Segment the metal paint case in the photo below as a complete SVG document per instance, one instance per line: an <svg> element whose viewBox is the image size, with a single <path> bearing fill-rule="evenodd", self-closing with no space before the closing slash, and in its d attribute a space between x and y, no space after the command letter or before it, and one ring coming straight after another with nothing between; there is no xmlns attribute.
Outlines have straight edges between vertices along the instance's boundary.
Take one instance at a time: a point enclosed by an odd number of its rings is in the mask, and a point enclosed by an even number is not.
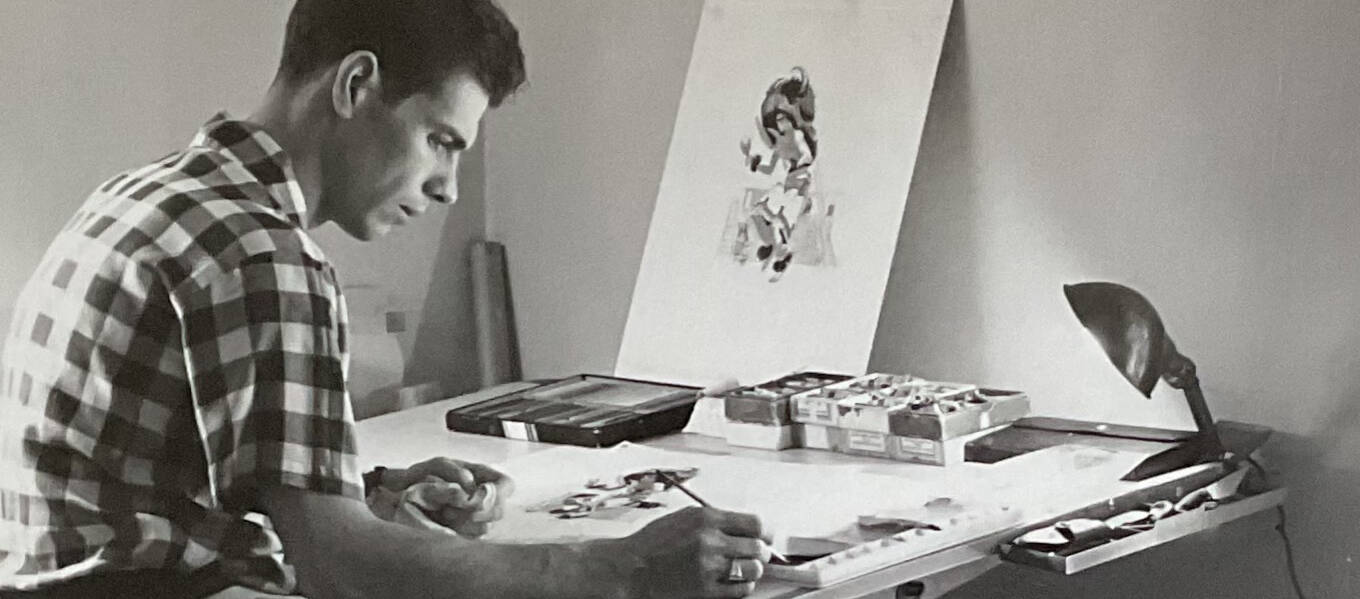
<svg viewBox="0 0 1360 599"><path fill-rule="evenodd" d="M526 440L598 447L679 431L688 420L699 395L698 387L597 375L580 374L449 410L445 414L446 428L455 431L498 436Z"/></svg>

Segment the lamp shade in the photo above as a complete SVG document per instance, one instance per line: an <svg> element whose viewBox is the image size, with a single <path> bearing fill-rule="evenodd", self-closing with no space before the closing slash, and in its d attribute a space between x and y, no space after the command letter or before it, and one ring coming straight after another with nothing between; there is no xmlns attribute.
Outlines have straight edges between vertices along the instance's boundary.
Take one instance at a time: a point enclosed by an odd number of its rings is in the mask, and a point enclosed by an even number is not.
<svg viewBox="0 0 1360 599"><path fill-rule="evenodd" d="M1109 359L1125 378L1146 397L1150 397L1152 390L1178 354L1156 310L1146 298L1134 290L1118 284L1103 281L1064 285L1064 293L1073 311L1081 323L1099 342Z"/></svg>

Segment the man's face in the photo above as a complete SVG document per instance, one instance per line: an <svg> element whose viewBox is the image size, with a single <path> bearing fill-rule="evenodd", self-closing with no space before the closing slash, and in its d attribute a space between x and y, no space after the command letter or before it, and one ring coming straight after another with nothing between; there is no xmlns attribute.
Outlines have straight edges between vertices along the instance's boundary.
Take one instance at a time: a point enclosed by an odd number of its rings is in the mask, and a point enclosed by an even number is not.
<svg viewBox="0 0 1360 599"><path fill-rule="evenodd" d="M341 122L323 156L322 201L325 219L331 220L352 236L361 240L371 240L385 235L393 226L402 225L424 213L432 202L451 203L457 198L457 169L461 153L475 142L482 116L488 108L489 98L482 86L470 75L459 73L450 77L436 93L417 93L392 106L380 101L369 102L351 118Z"/></svg>

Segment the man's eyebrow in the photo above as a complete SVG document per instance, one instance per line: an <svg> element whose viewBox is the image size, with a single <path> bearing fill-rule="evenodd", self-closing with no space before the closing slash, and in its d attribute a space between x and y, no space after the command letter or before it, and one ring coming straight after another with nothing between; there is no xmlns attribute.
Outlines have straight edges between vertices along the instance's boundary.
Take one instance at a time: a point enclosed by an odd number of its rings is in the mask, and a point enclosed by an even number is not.
<svg viewBox="0 0 1360 599"><path fill-rule="evenodd" d="M436 123L435 127L436 131L442 135L447 135L452 138L452 146L457 150L467 150L468 144L466 137L455 127L451 125L443 123Z"/></svg>

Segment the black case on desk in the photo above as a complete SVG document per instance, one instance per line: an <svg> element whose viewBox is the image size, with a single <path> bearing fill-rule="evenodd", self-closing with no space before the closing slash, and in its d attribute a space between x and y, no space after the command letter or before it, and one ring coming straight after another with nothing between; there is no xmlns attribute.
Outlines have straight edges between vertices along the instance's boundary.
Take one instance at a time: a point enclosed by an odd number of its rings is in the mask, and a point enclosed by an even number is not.
<svg viewBox="0 0 1360 599"><path fill-rule="evenodd" d="M581 374L449 410L446 414L446 428L455 431L534 441L596 447L609 446L625 440L636 440L678 431L686 425L699 395L697 387L596 375Z"/></svg>

